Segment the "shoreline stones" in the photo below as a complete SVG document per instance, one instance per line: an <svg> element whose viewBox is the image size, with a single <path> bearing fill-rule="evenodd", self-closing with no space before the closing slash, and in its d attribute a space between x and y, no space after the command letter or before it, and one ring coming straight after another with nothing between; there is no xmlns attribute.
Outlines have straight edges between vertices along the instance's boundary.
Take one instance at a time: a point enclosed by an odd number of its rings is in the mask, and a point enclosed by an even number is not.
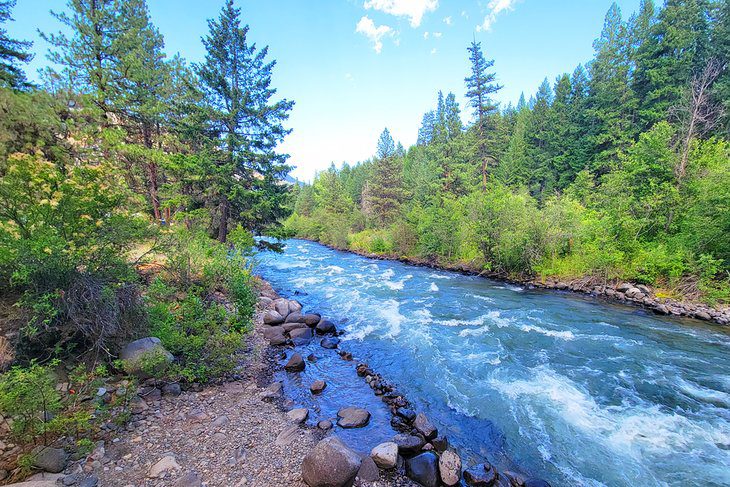
<svg viewBox="0 0 730 487"><path fill-rule="evenodd" d="M391 441L379 444L371 450L370 455L362 456L349 448L335 436L328 436L307 454L302 465L302 478L309 487L351 486L356 479L360 482L377 482L380 478L380 470L404 469L406 476L425 487L444 485L452 487L464 480L468 486L527 486L526 476L510 472L499 472L487 462L472 467L462 474L462 460L458 453L449 447L448 438L439 435L436 427L425 414L414 411L409 402L396 388L364 363L358 363L355 368L357 374L390 409L392 426L398 432ZM264 304L270 307L265 313L270 323L263 331L271 344L291 344L298 345L307 343L316 335L327 335L320 340L320 346L325 349L334 349L343 360L352 360L352 353L338 349L340 342L335 324L315 313L301 314L302 303L279 298ZM362 407L341 407L337 414L337 425L344 429L361 428L369 424L371 413ZM277 444L289 444L309 416L309 409L295 408L287 412L287 416L294 424L278 435ZM288 372L302 372L306 367L300 353L293 353L283 367ZM259 396L265 400L279 398L282 392L282 383L274 382ZM324 380L316 380L309 385L311 394L321 394L328 385ZM321 419L316 424L322 435L334 427L330 419ZM547 482L537 479L529 479L531 487L550 487ZM288 399L283 406L293 407L295 402ZM312 353L307 359L315 363L317 357ZM286 359L288 353L280 352L279 359Z"/></svg>
<svg viewBox="0 0 730 487"><path fill-rule="evenodd" d="M294 353L290 358L284 367L285 370L291 372L302 372L305 368L305 363L304 361L299 353Z"/></svg>
<svg viewBox="0 0 730 487"><path fill-rule="evenodd" d="M324 487L347 486L352 485L362 463L359 455L344 444L335 436L329 436L318 443L305 457L302 464L302 478L309 487Z"/></svg>
<svg viewBox="0 0 730 487"><path fill-rule="evenodd" d="M148 374L142 371L142 363L148 358L156 358L160 357L163 359L160 364L162 368L166 363L170 363L174 360L174 356L168 351L163 346L160 339L156 337L146 337L128 343L120 352L120 358L123 363L123 366L126 372L134 374L142 378L149 378Z"/></svg>
<svg viewBox="0 0 730 487"><path fill-rule="evenodd" d="M365 409L357 407L346 407L340 409L337 414L338 418L337 424L341 427L347 429L364 427L368 424L370 417L370 413Z"/></svg>

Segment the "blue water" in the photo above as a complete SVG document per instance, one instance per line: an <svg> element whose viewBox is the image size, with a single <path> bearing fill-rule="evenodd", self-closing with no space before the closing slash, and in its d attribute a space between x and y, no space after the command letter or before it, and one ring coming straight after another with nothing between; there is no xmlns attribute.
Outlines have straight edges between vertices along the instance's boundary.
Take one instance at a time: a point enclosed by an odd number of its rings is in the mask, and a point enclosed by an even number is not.
<svg viewBox="0 0 730 487"><path fill-rule="evenodd" d="M367 362L408 396L423 411L429 414L465 458L466 465L486 458L504 469L514 466L557 485L624 486L686 485L730 486L730 335L720 327L654 316L639 309L614 305L575 295L533 290L485 279L384 261L380 261L336 251L308 241L289 240L283 254L260 253L258 271L283 295L299 299L307 309L321 311L347 331L342 346Z"/></svg>

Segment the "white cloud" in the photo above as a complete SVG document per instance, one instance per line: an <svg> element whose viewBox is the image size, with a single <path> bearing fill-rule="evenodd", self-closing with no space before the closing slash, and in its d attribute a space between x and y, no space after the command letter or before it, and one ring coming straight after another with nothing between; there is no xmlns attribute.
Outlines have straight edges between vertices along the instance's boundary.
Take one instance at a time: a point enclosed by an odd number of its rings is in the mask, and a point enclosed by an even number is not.
<svg viewBox="0 0 730 487"><path fill-rule="evenodd" d="M434 38L440 38L442 37L442 33L440 32L433 32L433 34L432 34Z"/></svg>
<svg viewBox="0 0 730 487"><path fill-rule="evenodd" d="M430 55L435 55L437 53L437 49L435 48L433 48L430 53L432 54Z"/></svg>
<svg viewBox="0 0 730 487"><path fill-rule="evenodd" d="M383 45L381 39L385 36L393 36L393 29L386 25L376 26L372 19L366 16L363 16L358 23L356 27L356 32L364 35L372 42L374 50L379 54L382 50Z"/></svg>
<svg viewBox="0 0 730 487"><path fill-rule="evenodd" d="M364 8L377 10L392 15L406 17L410 18L410 25L415 28L419 26L425 13L435 11L438 7L438 0L367 0L364 4Z"/></svg>
<svg viewBox="0 0 730 487"><path fill-rule="evenodd" d="M428 39L430 34L427 30L423 35L424 39Z"/></svg>
<svg viewBox="0 0 730 487"><path fill-rule="evenodd" d="M446 25L450 26L453 24L452 17L450 16L448 16L444 18L443 21Z"/></svg>
<svg viewBox="0 0 730 487"><path fill-rule="evenodd" d="M510 11L514 9L514 5L518 3L521 0L491 0L487 6L489 10L482 23L476 27L477 31L487 31L491 29L499 14L505 11Z"/></svg>

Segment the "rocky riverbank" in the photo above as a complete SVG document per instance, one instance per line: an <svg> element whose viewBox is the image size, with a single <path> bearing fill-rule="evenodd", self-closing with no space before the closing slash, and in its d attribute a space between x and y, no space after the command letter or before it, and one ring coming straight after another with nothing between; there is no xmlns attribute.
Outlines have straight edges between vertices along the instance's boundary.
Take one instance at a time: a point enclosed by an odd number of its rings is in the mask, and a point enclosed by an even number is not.
<svg viewBox="0 0 730 487"><path fill-rule="evenodd" d="M350 253L377 260L392 260L416 266L455 272L466 275L478 276L524 286L530 289L544 289L578 293L604 299L608 301L637 306L647 309L657 314L696 319L730 326L730 306L711 306L707 304L678 301L674 299L657 296L656 290L646 285L620 281L609 281L596 277L588 277L570 280L560 280L556 278L539 279L535 278L511 278L502 274L480 270L465 263L445 264L429 260L385 254L377 254L355 250L338 248L317 242L331 249Z"/></svg>
<svg viewBox="0 0 730 487"><path fill-rule="evenodd" d="M338 430L365 427L369 422L370 412L363 408L343 404L333 421L325 419L317 423L317 429L330 433L305 455L302 465L302 478L309 487L344 486L357 482L377 482L386 477L389 482L402 483L404 477L426 487L462 485L476 486L549 487L548 482L517 472L499 470L488 462L464 466L461 457L425 414L415 411L411 403L399 390L364 362L353 366L352 372L363 379L374 395L387 405L391 416L390 425L396 433L390 440L376 445L366 454L362 455L362 445L347 445L338 436ZM296 350L315 339L325 351L338 354L342 360L353 362L352 354L340 348L336 324L315 313L303 313L301 303L271 295L262 297L262 302L267 309L263 316L263 336L268 339L272 347L287 347L278 356L278 361L289 374L300 374L308 367L307 363L317 361L319 357L314 353L305 358ZM287 413L292 421L302 423L308 418L310 411L304 408L293 408ZM326 392L326 381L316 380L309 386L312 394ZM273 383L270 389L271 394L281 394L281 383Z"/></svg>

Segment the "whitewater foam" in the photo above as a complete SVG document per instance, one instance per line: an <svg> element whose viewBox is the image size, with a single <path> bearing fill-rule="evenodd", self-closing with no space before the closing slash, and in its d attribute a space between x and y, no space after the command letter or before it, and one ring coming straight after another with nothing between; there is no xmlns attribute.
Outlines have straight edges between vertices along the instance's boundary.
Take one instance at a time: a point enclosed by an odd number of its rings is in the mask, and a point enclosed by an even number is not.
<svg viewBox="0 0 730 487"><path fill-rule="evenodd" d="M532 325L520 325L519 327L522 331L529 332L536 332L548 336L565 340L574 340L575 338L574 334L570 331L560 331L548 330L538 326Z"/></svg>
<svg viewBox="0 0 730 487"><path fill-rule="evenodd" d="M439 291L439 287L433 282L432 283L431 281L429 290L432 292L437 292Z"/></svg>

